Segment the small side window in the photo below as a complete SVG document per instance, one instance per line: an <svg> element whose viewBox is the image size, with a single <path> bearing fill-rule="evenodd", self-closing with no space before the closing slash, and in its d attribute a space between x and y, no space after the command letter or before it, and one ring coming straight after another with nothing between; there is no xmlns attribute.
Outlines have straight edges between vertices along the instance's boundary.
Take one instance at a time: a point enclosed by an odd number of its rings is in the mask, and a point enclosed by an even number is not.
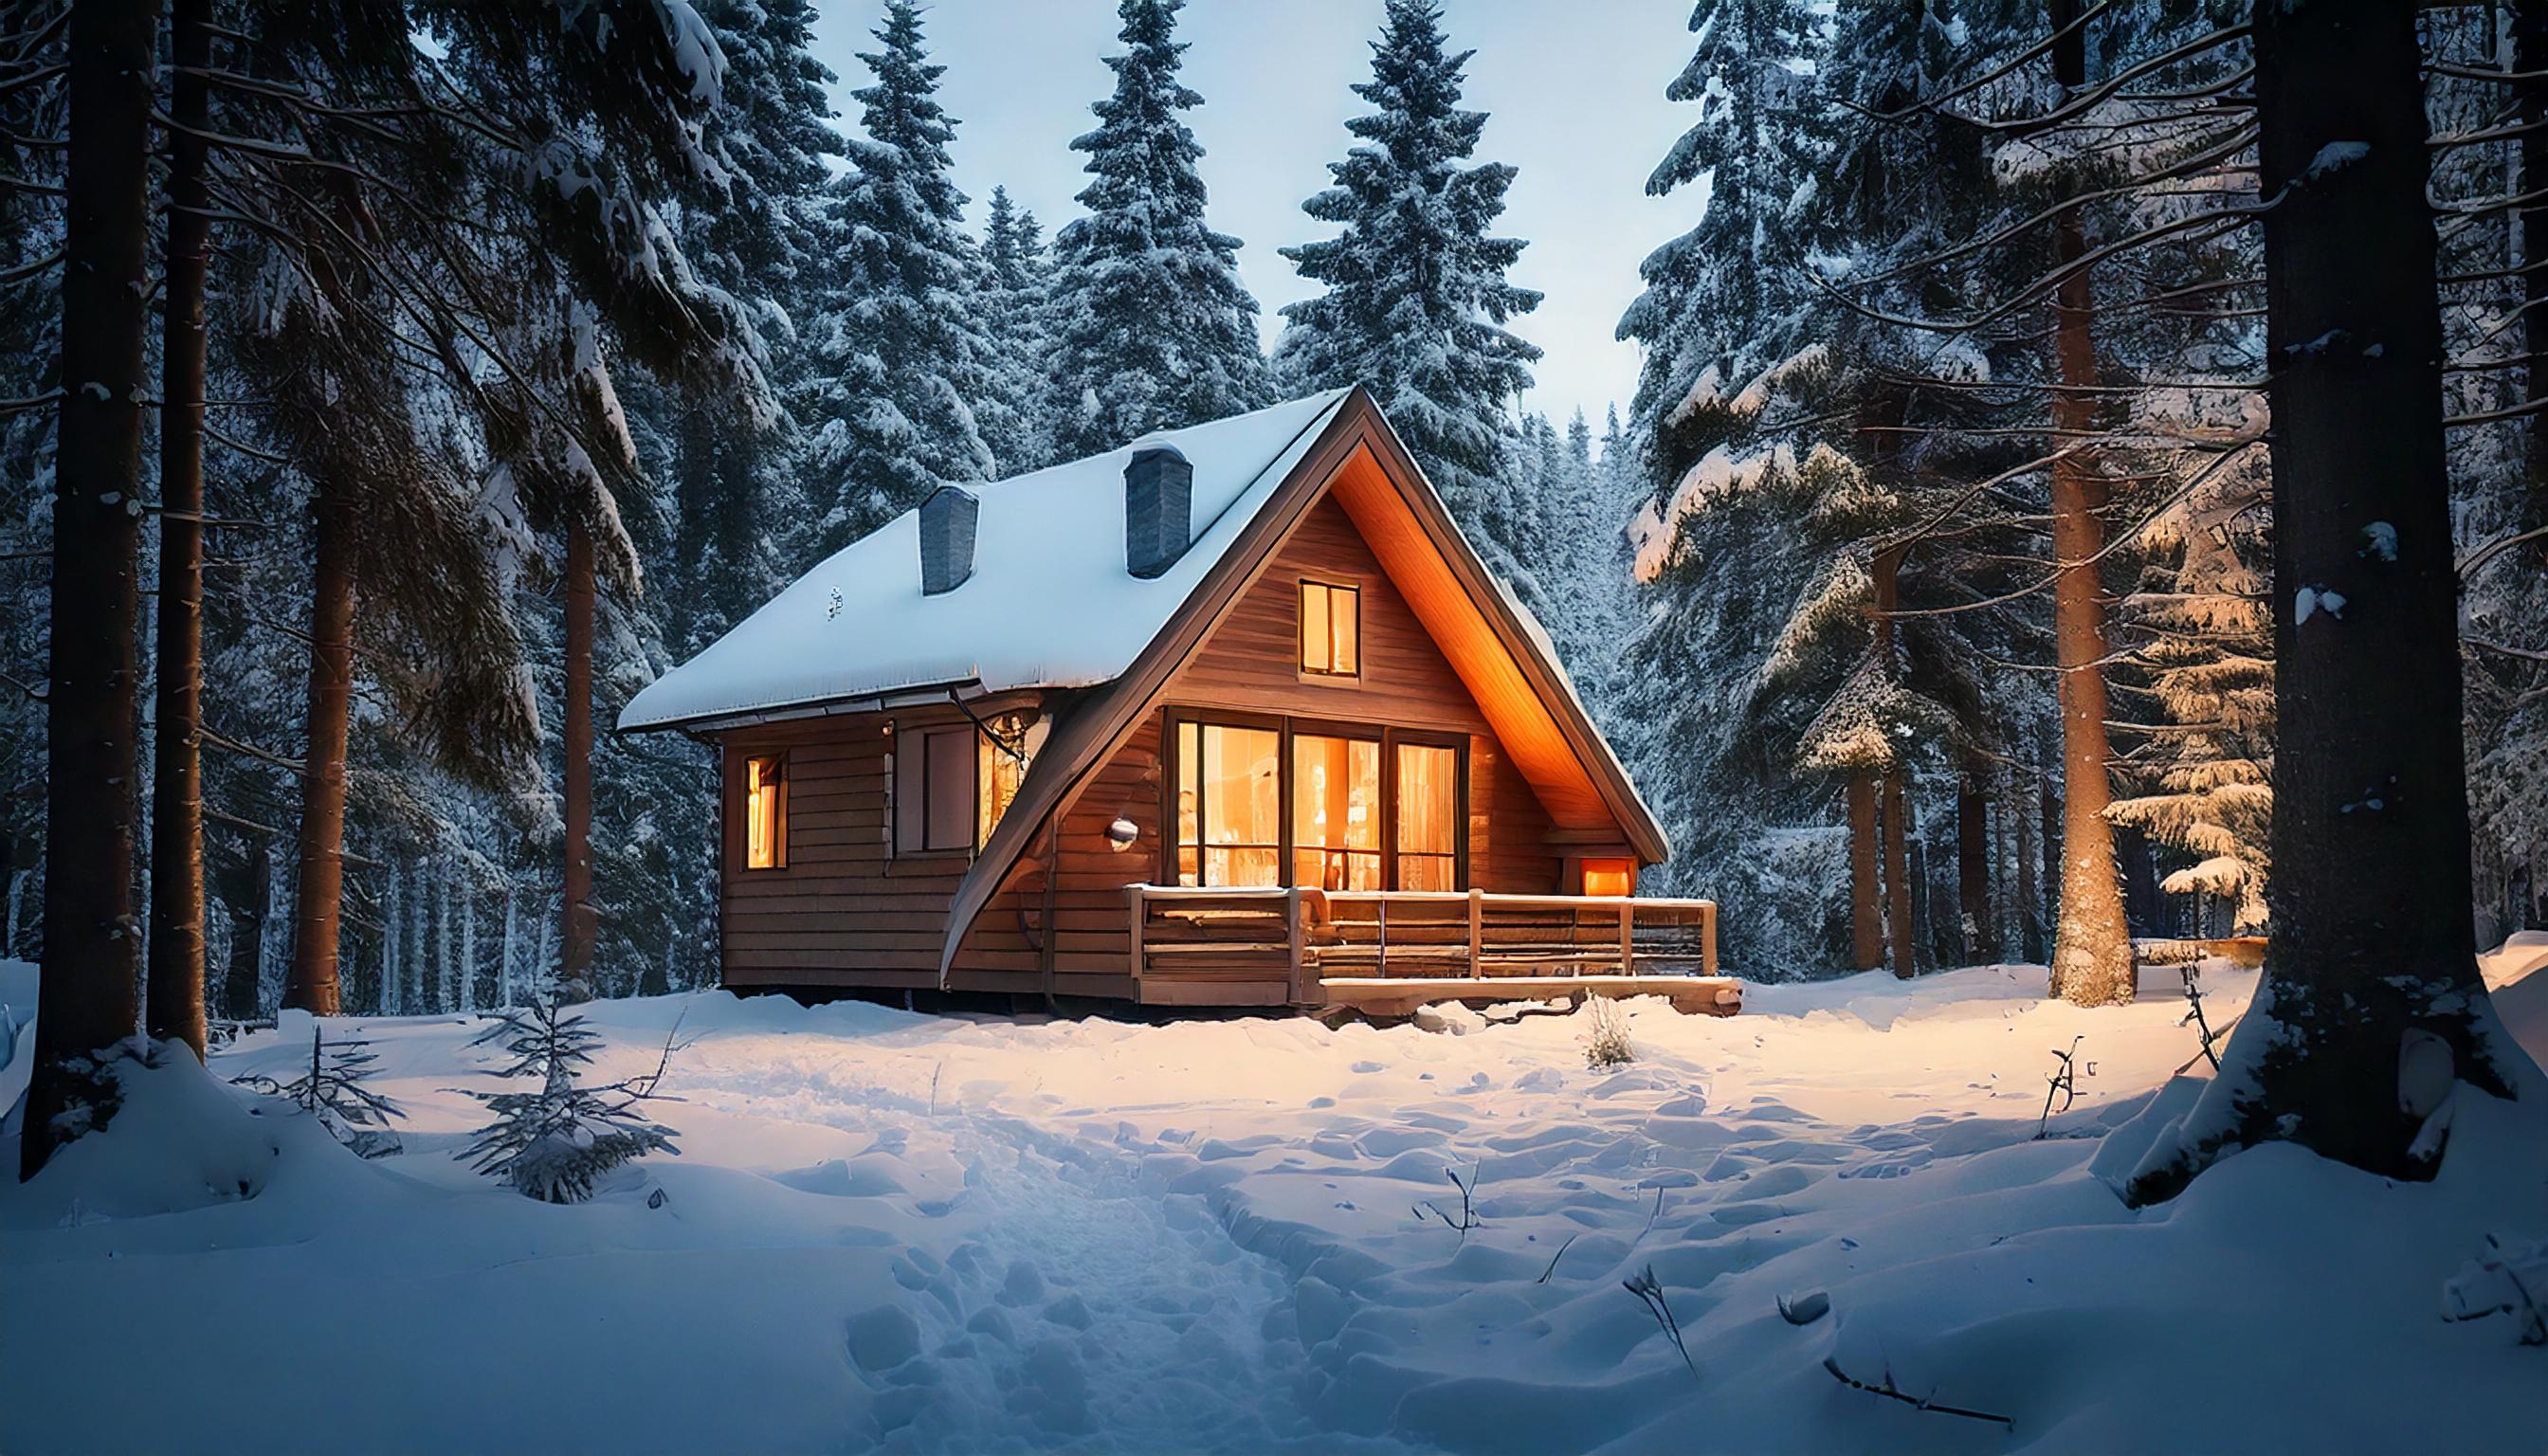
<svg viewBox="0 0 2548 1456"><path fill-rule="evenodd" d="M784 757L777 755L751 756L746 761L744 780L745 818L745 867L749 869L772 869L785 866L786 837L786 788Z"/></svg>
<svg viewBox="0 0 2548 1456"><path fill-rule="evenodd" d="M976 811L975 729L967 726L908 728L894 734L894 847L897 855L968 851L973 848Z"/></svg>
<svg viewBox="0 0 2548 1456"><path fill-rule="evenodd" d="M1300 583L1300 667L1307 674L1349 678L1359 676L1359 591L1355 588L1305 580Z"/></svg>

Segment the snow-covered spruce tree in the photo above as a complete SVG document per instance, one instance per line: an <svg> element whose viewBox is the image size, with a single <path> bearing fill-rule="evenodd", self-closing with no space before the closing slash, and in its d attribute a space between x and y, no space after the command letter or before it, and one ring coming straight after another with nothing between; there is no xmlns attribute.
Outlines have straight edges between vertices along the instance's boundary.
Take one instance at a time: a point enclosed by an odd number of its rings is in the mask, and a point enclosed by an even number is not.
<svg viewBox="0 0 2548 1456"><path fill-rule="evenodd" d="M2110 821L2138 831L2189 858L2162 880L2164 890L2226 905L2230 933L2261 934L2267 926L2265 890L2270 863L2274 701L2269 581L2269 528L2262 501L2263 451L2254 451L2252 470L2224 472L2196 484L2196 492L2143 534L2153 557L2139 588L2121 601L2119 616L2137 642L2136 659L2162 717L2125 773L2144 790L2113 801L2104 812ZM2212 933L2205 916L2196 916L2198 934Z"/></svg>
<svg viewBox="0 0 2548 1456"><path fill-rule="evenodd" d="M1342 226L1339 236L1281 248L1303 277L1324 286L1324 294L1288 306L1274 364L1295 394L1358 383L1369 388L1411 454L1493 565L1542 567L1548 543L1530 503L1515 498L1516 465L1508 456L1512 402L1533 382L1528 368L1541 351L1503 326L1542 300L1504 277L1526 244L1492 232L1516 169L1473 159L1488 115L1460 108L1464 68L1473 51L1447 51L1436 0L1389 0L1378 40L1372 43L1372 79L1351 89L1377 110L1345 124L1358 143L1328 168L1335 184L1303 204L1310 217Z"/></svg>
<svg viewBox="0 0 2548 1456"><path fill-rule="evenodd" d="M1004 187L992 188L981 244L985 326L991 345L991 393L1008 407L995 417L1003 433L988 439L1004 475L1020 474L1050 463L1047 383L1050 352L1049 310L1049 267L1040 226L1031 212L1019 212Z"/></svg>
<svg viewBox="0 0 2548 1456"><path fill-rule="evenodd" d="M2275 767L2273 940L2262 982L2202 1098L2151 1147L2127 1188L2136 1205L2170 1199L2207 1166L2241 1147L2285 1139L2383 1177L2431 1178L2447 1149L2455 1100L2473 1094L2537 1094L2548 1084L2500 1023L2474 958L2467 786L2462 753L2456 596L2442 399L2443 346L2417 24L2412 11L2259 7L2253 21L2259 191L2278 201L2262 218L2273 420L2275 675L2280 707ZM2339 331L2360 347L2315 347Z"/></svg>
<svg viewBox="0 0 2548 1456"><path fill-rule="evenodd" d="M1121 0L1123 53L1105 58L1116 77L1112 95L1091 105L1100 126L1071 141L1093 179L1076 197L1088 214L1061 228L1054 240L1050 411L1054 458L1073 459L1101 452L1141 435L1243 412L1270 404L1274 387L1255 334L1256 302L1236 277L1236 238L1213 230L1206 222L1207 191L1195 166L1203 151L1179 114L1203 104L1203 97L1177 80L1184 45L1171 39L1182 0Z"/></svg>
<svg viewBox="0 0 2548 1456"><path fill-rule="evenodd" d="M835 549L917 503L943 483L993 479L1000 469L986 440L981 414L999 407L991 392L991 342L983 324L979 258L960 222L964 197L953 180L948 150L956 126L935 98L942 67L926 60L919 7L910 0L889 0L877 50L859 52L875 83L852 93L863 106L861 133L849 142L850 172L837 181L826 225L835 253L809 328L811 367L797 409L814 435L806 460L808 488L819 513L820 548Z"/></svg>
<svg viewBox="0 0 2548 1456"><path fill-rule="evenodd" d="M239 1083L282 1099L313 1115L332 1138L366 1159L399 1152L402 1143L388 1124L404 1115L404 1108L393 1099L368 1087L378 1055L368 1049L370 1042L359 1039L327 1040L323 1027L314 1027L310 1060L300 1075L288 1081L260 1075L241 1078Z"/></svg>
<svg viewBox="0 0 2548 1456"><path fill-rule="evenodd" d="M645 1119L638 1110L654 1096L664 1070L661 1064L650 1075L608 1084L583 1085L578 1078L602 1044L580 1014L561 1014L552 1000L543 997L528 1007L505 1012L473 1045L499 1044L512 1059L493 1075L537 1081L537 1091L468 1094L486 1105L496 1118L454 1156L470 1160L475 1170L500 1180L530 1198L557 1204L586 1202L602 1176L650 1151L678 1152L671 1130Z"/></svg>
<svg viewBox="0 0 2548 1456"><path fill-rule="evenodd" d="M1646 286L1617 326L1644 354L1626 435L1640 469L1639 508L1628 529L1641 619L1623 647L1618 725L1677 849L1661 887L1714 897L1725 909L1727 958L1766 973L1794 973L1832 958L1834 907L1814 886L1838 880L1838 837L1791 828L1813 819L1812 792L1791 779L1787 747L1810 715L1809 704L1784 726L1745 721L1757 672L1780 630L1796 587L1814 568L1780 489L1796 480L1794 451L1775 421L1762 430L1773 382L1822 368L1825 359L1805 321L1812 196L1825 141L1807 87L1823 30L1805 0L1705 0L1691 10L1696 48L1666 94L1698 107L1698 118L1656 166L1646 190L1666 196L1712 177L1696 226L1651 252L1640 266Z"/></svg>

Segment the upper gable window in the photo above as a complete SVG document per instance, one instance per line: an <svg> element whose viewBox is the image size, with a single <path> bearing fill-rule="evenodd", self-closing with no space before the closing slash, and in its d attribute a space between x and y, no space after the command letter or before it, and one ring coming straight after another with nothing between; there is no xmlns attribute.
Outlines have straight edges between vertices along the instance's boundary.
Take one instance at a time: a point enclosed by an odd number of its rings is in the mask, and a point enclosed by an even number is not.
<svg viewBox="0 0 2548 1456"><path fill-rule="evenodd" d="M1303 673L1320 676L1352 678L1360 676L1359 626L1359 589L1306 580L1300 583L1300 666Z"/></svg>

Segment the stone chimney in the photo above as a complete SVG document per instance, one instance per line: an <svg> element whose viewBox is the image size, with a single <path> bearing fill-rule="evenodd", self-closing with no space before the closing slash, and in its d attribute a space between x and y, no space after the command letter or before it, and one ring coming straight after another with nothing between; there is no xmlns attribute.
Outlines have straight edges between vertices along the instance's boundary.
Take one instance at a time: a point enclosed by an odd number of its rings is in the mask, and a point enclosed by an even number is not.
<svg viewBox="0 0 2548 1456"><path fill-rule="evenodd" d="M1127 562L1130 573L1139 579L1155 579L1174 565L1191 543L1191 464L1173 445L1161 443L1137 447L1125 469Z"/></svg>
<svg viewBox="0 0 2548 1456"><path fill-rule="evenodd" d="M978 500L973 494L951 484L933 493L920 507L918 521L922 590L925 595L941 594L960 587L973 573Z"/></svg>

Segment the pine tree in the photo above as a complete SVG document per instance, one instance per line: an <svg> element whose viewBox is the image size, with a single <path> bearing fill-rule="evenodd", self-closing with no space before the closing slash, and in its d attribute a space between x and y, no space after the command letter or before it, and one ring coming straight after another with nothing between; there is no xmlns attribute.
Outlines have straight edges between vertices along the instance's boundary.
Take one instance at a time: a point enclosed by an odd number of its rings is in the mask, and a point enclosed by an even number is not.
<svg viewBox="0 0 2548 1456"><path fill-rule="evenodd" d="M1303 204L1310 217L1343 226L1338 236L1280 249L1304 277L1326 286L1324 294L1283 309L1288 324L1275 360L1289 388L1303 392L1359 383L1370 389L1401 438L1460 521L1504 561L1538 564L1548 544L1529 502L1515 498L1516 472L1505 454L1512 401L1533 382L1528 366L1541 351L1503 326L1538 306L1542 296L1505 280L1525 243L1491 233L1516 169L1498 163L1471 164L1488 114L1459 109L1468 51L1447 52L1436 0L1390 0L1373 55L1372 79L1351 89L1378 110L1345 124L1360 143L1328 168L1336 184Z"/></svg>
<svg viewBox="0 0 2548 1456"><path fill-rule="evenodd" d="M1050 278L1041 231L1032 213L1017 211L1004 186L993 187L980 251L986 271L982 282L985 325L990 342L990 389L995 397L1011 406L1001 416L1007 427L991 444L1004 475L1024 473L1050 463L1046 392L1051 345L1049 327Z"/></svg>
<svg viewBox="0 0 2548 1456"><path fill-rule="evenodd" d="M496 1116L456 1157L470 1159L474 1168L538 1201L559 1204L584 1202L592 1196L598 1178L653 1150L678 1153L671 1130L641 1117L638 1109L653 1096L665 1069L660 1063L652 1074L608 1084L585 1085L578 1079L603 1043L578 1014L561 1015L552 1001L542 997L527 1008L505 1012L473 1045L499 1044L512 1059L494 1075L536 1080L538 1091L471 1094Z"/></svg>
<svg viewBox="0 0 2548 1456"><path fill-rule="evenodd" d="M1117 79L1112 96L1091 106L1101 125L1069 144L1087 155L1092 182L1076 198L1089 213L1062 228L1055 238L1050 404L1055 458L1073 459L1102 452L1136 437L1242 412L1271 403L1272 383L1254 332L1257 305L1236 277L1237 238L1211 230L1205 220L1206 190L1195 165L1203 151L1179 114L1202 104L1203 97L1177 80L1184 45L1171 39L1182 0L1121 0L1123 54L1106 57Z"/></svg>
<svg viewBox="0 0 2548 1456"><path fill-rule="evenodd" d="M1000 469L986 440L982 415L998 407L990 388L990 340L982 325L978 257L960 223L964 196L954 184L947 147L956 132L935 97L943 67L926 61L919 8L910 0L889 0L876 51L859 53L876 82L852 94L863 106L862 135L849 142L852 171L836 184L827 225L838 252L811 338L813 370L799 410L815 434L806 465L825 549L838 548L915 504L944 483L995 479Z"/></svg>

